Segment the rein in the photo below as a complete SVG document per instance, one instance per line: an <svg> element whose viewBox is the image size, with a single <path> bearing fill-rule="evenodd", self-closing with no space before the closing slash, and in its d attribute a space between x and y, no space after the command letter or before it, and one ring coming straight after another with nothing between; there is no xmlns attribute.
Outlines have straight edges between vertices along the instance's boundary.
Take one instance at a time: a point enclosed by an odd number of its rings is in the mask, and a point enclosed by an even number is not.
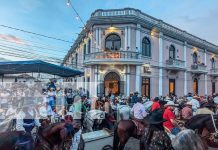
<svg viewBox="0 0 218 150"><path fill-rule="evenodd" d="M213 114L211 114L211 117L215 131L218 135L218 131L215 123Z"/></svg>

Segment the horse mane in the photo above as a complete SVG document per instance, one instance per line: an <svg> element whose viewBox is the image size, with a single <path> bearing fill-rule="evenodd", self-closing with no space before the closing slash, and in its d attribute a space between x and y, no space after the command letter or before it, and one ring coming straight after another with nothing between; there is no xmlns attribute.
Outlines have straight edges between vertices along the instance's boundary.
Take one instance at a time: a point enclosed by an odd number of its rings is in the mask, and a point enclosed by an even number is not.
<svg viewBox="0 0 218 150"><path fill-rule="evenodd" d="M210 119L211 115L209 114L198 114L200 115L196 115L192 117L192 118L187 121L186 120L185 126L186 128L190 128L193 129L199 126L200 126L204 125L202 123L203 123L207 120ZM201 123L199 123L200 121Z"/></svg>

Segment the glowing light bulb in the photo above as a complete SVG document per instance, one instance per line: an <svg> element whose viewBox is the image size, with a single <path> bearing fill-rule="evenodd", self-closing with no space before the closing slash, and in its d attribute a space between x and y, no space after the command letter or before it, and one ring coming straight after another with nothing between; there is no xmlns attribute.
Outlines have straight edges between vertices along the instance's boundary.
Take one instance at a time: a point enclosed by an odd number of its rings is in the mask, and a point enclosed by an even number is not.
<svg viewBox="0 0 218 150"><path fill-rule="evenodd" d="M79 17L77 16L74 18L77 20L79 20Z"/></svg>
<svg viewBox="0 0 218 150"><path fill-rule="evenodd" d="M70 4L70 0L68 0L66 4L67 4L68 7Z"/></svg>

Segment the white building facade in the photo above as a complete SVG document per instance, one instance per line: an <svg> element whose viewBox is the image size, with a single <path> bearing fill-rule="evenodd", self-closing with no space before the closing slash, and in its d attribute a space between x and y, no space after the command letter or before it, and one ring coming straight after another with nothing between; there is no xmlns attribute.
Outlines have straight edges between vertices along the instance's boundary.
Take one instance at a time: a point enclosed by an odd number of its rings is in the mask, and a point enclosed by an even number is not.
<svg viewBox="0 0 218 150"><path fill-rule="evenodd" d="M78 83L78 87L82 87L88 90L91 96L106 95L110 92L116 94L129 95L130 92L138 91L142 95L149 97L161 96L165 96L169 94L174 94L178 96L183 96L190 92L202 95L210 95L214 93L218 93L218 63L217 59L218 51L218 46L217 46L177 28L144 13L139 10L130 8L125 9L103 10L97 10L93 12L85 27L81 32L66 56L63 63L65 66L78 68L84 71L84 75L73 80Z"/></svg>

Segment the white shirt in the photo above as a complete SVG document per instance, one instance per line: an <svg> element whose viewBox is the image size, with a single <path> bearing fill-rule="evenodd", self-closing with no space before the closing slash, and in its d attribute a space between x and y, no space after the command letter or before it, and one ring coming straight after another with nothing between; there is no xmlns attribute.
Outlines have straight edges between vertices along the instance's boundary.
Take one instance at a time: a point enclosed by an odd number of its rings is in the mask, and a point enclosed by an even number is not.
<svg viewBox="0 0 218 150"><path fill-rule="evenodd" d="M192 108L195 112L200 106L200 104L198 100L194 99L191 100L192 106Z"/></svg>
<svg viewBox="0 0 218 150"><path fill-rule="evenodd" d="M218 104L218 97L217 95L214 99L214 103Z"/></svg>
<svg viewBox="0 0 218 150"><path fill-rule="evenodd" d="M24 129L23 125L24 124L23 119L25 119L25 115L26 116L24 112L22 111L21 111L17 114L16 119L16 130L19 131L25 131L25 127ZM38 119L36 118L33 120L35 121L35 125L39 127L40 125L41 127L41 125ZM33 115L33 110L29 113L32 115Z"/></svg>
<svg viewBox="0 0 218 150"><path fill-rule="evenodd" d="M147 116L147 111L146 113L144 105L138 102L135 104L134 103L133 109L132 107L131 112L133 112L135 118L138 119L142 119Z"/></svg>

